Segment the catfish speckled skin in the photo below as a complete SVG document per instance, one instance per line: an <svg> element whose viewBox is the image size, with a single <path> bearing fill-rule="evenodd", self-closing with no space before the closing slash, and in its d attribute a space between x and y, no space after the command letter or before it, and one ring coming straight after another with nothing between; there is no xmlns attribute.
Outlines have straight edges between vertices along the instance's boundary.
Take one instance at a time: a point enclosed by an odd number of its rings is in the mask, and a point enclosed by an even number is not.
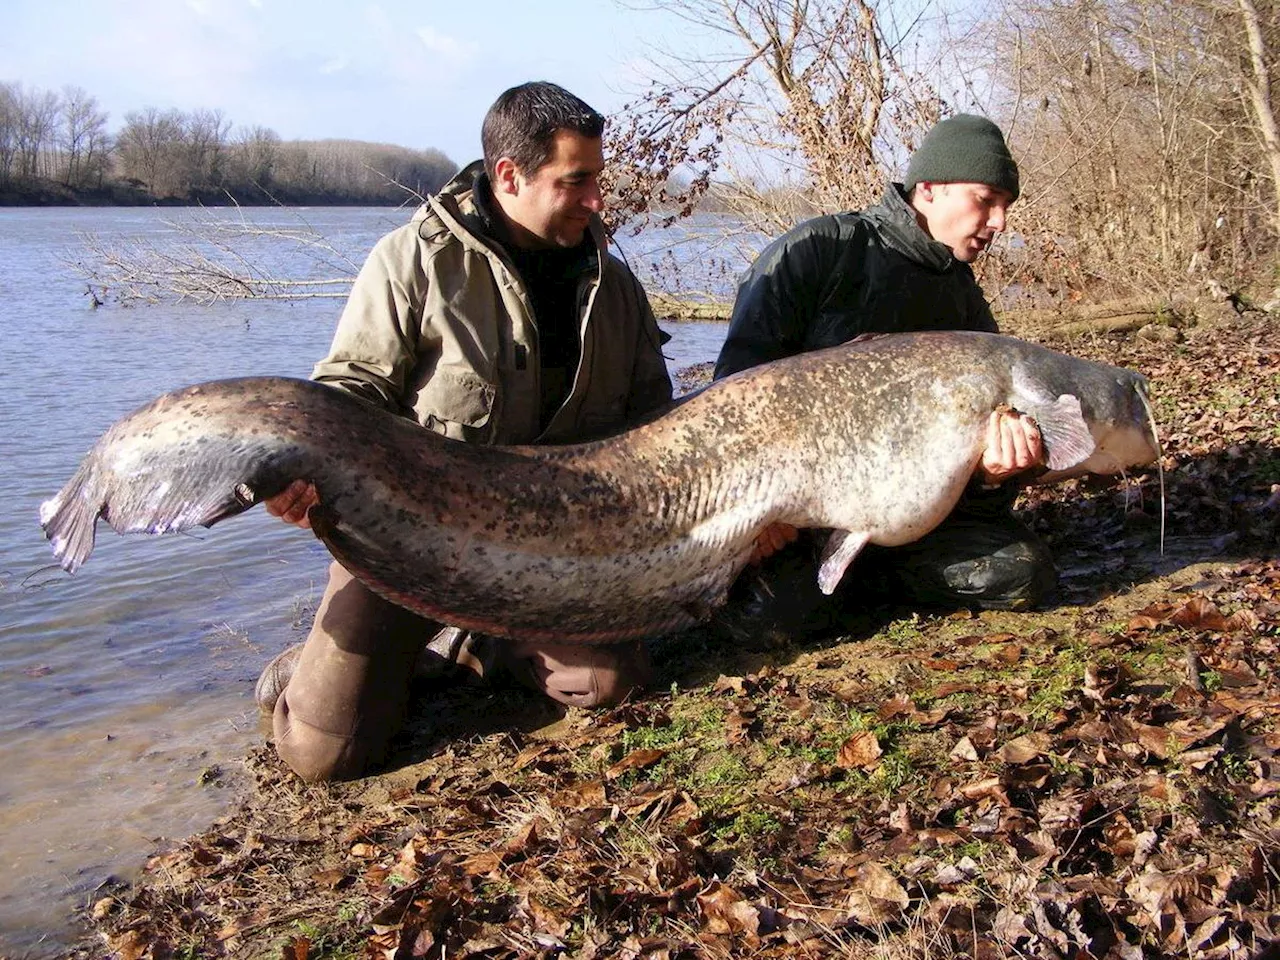
<svg viewBox="0 0 1280 960"><path fill-rule="evenodd" d="M608 440L565 447L490 447L453 442L337 390L307 381L271 378L219 381L168 394L117 423L104 435L63 490L41 508L41 521L63 565L72 571L89 557L97 516L121 532L161 532L216 522L278 492L296 477L315 482L322 502L312 513L313 529L345 567L376 591L426 617L502 636L573 642L607 642L687 628L722 602L763 527L772 522L834 529L831 587L864 542L895 546L920 538L950 513L981 457L989 414L1004 404L1038 417L1053 467L1109 472L1155 459L1139 375L997 335L953 332L878 337L748 370L719 382L654 421Z"/></svg>

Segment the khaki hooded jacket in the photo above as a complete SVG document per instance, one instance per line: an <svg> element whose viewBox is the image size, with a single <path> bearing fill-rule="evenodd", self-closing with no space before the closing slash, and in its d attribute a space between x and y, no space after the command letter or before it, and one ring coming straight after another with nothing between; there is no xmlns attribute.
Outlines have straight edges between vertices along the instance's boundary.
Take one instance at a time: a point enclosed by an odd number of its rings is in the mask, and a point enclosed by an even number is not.
<svg viewBox="0 0 1280 960"><path fill-rule="evenodd" d="M597 248L598 266L583 277L577 297L581 351L571 390L544 430L540 429L541 366L537 323L523 282L501 246L486 236L471 192L481 165L474 162L417 210L410 222L379 240L361 269L338 324L329 355L316 365L311 378L348 390L451 438L480 443L565 443L607 435L641 419L671 400L671 383L661 352L662 337L643 289L627 267L608 253L602 224L594 217L589 230Z"/></svg>

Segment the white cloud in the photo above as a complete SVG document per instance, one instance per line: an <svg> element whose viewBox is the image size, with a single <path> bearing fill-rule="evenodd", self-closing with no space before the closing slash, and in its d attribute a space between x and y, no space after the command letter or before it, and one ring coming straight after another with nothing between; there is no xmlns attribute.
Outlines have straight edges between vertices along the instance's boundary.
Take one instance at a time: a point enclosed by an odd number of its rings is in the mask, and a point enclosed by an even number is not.
<svg viewBox="0 0 1280 960"><path fill-rule="evenodd" d="M466 42L439 32L431 26L417 28L416 34L423 45L429 52L444 58L455 65L461 64L473 58L479 50L479 45L474 42Z"/></svg>

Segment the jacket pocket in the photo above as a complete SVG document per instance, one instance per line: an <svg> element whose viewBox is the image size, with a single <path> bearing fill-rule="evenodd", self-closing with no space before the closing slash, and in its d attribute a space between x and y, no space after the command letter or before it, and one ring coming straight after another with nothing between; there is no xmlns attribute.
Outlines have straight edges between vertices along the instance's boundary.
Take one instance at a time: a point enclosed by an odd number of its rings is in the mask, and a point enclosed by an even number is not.
<svg viewBox="0 0 1280 960"><path fill-rule="evenodd" d="M438 367L429 379L419 387L412 403L417 419L427 427L454 439L471 440L481 439L492 417L496 394L496 386L468 369Z"/></svg>

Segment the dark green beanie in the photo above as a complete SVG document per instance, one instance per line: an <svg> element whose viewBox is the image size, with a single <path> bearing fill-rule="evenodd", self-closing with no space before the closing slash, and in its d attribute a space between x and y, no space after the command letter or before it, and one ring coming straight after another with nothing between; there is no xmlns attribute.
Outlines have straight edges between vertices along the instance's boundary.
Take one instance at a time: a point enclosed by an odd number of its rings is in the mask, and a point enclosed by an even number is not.
<svg viewBox="0 0 1280 960"><path fill-rule="evenodd" d="M987 118L968 114L959 114L940 122L929 132L910 160L905 185L907 191L922 181L942 183L963 182L980 183L1007 190L1016 200L1020 192L1018 169L999 128Z"/></svg>

